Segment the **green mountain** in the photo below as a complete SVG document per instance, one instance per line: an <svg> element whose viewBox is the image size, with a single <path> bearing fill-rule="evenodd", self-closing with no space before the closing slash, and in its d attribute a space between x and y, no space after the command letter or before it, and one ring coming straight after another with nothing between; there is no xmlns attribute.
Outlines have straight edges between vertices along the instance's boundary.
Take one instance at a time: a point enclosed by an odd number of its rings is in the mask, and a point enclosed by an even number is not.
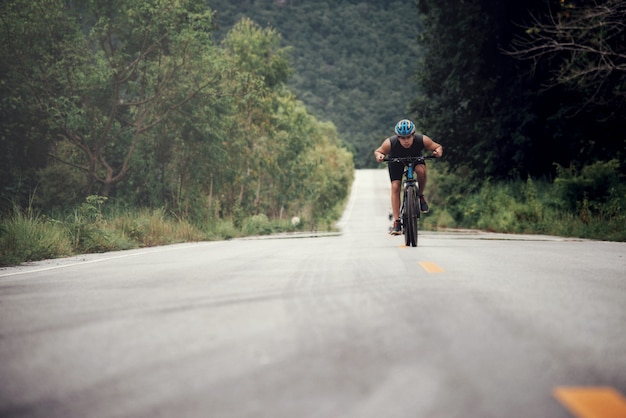
<svg viewBox="0 0 626 418"><path fill-rule="evenodd" d="M409 115L409 104L416 96L414 76L420 52L417 42L418 27L415 1L369 1L341 0L316 1L282 0L210 0L209 5L215 11L219 29L215 35L219 37L243 17L248 17L260 25L273 27L282 35L284 44L291 47L291 61L294 71L288 85L318 119L333 121L340 135L353 149L356 167L373 166L372 150L387 136L391 134L396 121Z"/></svg>

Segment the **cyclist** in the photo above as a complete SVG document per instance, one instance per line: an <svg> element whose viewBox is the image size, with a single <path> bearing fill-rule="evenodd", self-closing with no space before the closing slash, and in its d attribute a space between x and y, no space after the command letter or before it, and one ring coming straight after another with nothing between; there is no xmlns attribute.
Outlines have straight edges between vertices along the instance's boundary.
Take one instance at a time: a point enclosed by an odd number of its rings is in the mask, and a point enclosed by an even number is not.
<svg viewBox="0 0 626 418"><path fill-rule="evenodd" d="M424 149L432 152L433 156L440 158L443 153L443 147L427 136L416 132L414 123L407 119L402 119L395 126L395 135L385 139L381 145L373 152L377 162L382 162L386 156L393 157L400 157L421 156ZM400 206L401 181L404 170L404 164L400 162L389 162L388 167L391 184L391 204L394 223L391 232L392 235L398 235L402 233L401 228L401 222L399 218ZM424 192L427 178L426 171L426 167L424 163L415 165L415 172L419 183L420 193L420 208L422 212L426 213L430 210L424 196Z"/></svg>

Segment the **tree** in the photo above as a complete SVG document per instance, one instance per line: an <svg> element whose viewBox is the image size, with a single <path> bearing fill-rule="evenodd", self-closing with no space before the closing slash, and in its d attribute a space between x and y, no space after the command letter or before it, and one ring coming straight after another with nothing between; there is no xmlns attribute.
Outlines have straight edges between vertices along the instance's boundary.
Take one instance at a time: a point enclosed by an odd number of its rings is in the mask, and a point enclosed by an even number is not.
<svg viewBox="0 0 626 418"><path fill-rule="evenodd" d="M416 75L420 93L412 104L413 117L419 122L418 127L430 136L442 143L446 149L446 159L453 168L465 165L471 167L477 176L501 176L525 174L527 152L532 146L532 139L528 131L532 117L529 113L530 102L521 80L517 79L517 69L511 64L513 60L504 56L498 49L501 42L506 42L507 34L506 23L512 6L474 0L460 3L451 0L445 1L420 0L418 4L423 28L419 41L423 48L423 56Z"/></svg>
<svg viewBox="0 0 626 418"><path fill-rule="evenodd" d="M217 59L210 36L212 28L212 12L199 0L191 0L172 2L164 0L115 0L111 1L93 0L80 4L49 0L15 0L6 6L10 14L3 22L5 32L12 35L6 39L5 57L15 63L12 82L23 84L26 88L18 93L28 111L45 115L45 125L61 139L52 149L51 156L59 161L82 171L85 176L84 195L98 193L107 197L113 185L124 180L130 171L133 154L150 131L217 81L217 76L211 71ZM50 32L48 39L34 41L29 28ZM29 48L31 42L38 42L38 48Z"/></svg>
<svg viewBox="0 0 626 418"><path fill-rule="evenodd" d="M312 178L311 172L319 166L306 152L324 142L324 152L346 155L331 128L318 129L318 123L285 86L291 70L280 36L274 29L264 29L245 18L230 31L221 46L212 42L213 15L202 0L151 0L64 2L57 0L15 1L2 3L0 53L1 92L0 113L3 117L0 134L3 161L11 162L2 172L2 196L12 196L23 178L42 189L44 197L37 199L38 207L45 209L74 204L80 193L110 195L123 205L165 208L168 213L203 223L217 217L233 217L237 222L253 214L276 216L308 210L316 197L297 185ZM333 198L341 199L350 184L340 184L315 214L307 212L312 218L326 216ZM336 172L315 175L324 185L331 176L348 176L345 164L326 167ZM84 175L81 187L79 173Z"/></svg>
<svg viewBox="0 0 626 418"><path fill-rule="evenodd" d="M231 162L233 186L238 187L238 194L231 199L231 205L239 207L247 203L259 209L261 189L268 173L267 168L278 145L269 139L273 131L271 118L277 94L286 81L291 71L287 56L288 48L280 48L280 35L271 28L264 29L248 19L243 19L228 32L223 42L226 58L229 64L226 88L233 99L236 113L232 118L231 139L225 144ZM255 197L254 202L244 202L244 198L251 195L252 190ZM251 178L256 179L256 184L251 184Z"/></svg>
<svg viewBox="0 0 626 418"><path fill-rule="evenodd" d="M626 3L622 0L576 1L561 0L559 4L547 9L542 15L532 15L531 22L523 26L525 32L515 37L507 53L518 59L532 61L534 67L544 66L546 62L557 62L550 69L550 76L545 83L547 89L562 84L570 86L584 93L584 100L578 110L585 106L612 107L610 114L604 114L606 119L622 114L626 98Z"/></svg>
<svg viewBox="0 0 626 418"><path fill-rule="evenodd" d="M592 107L588 105L590 98L600 91L589 83L558 83L546 88L546 84L567 60L567 55L559 54L537 60L535 66L530 60L519 60L507 53L513 40L528 36L526 22L534 18L541 22L549 21L555 1L531 0L524 2L495 2L487 0L469 0L458 4L448 1L419 0L418 4L424 28L420 41L424 48L424 57L417 74L420 93L412 105L417 118L423 118L428 133L446 146L446 159L453 169L465 165L476 178L492 177L501 178L555 175L555 163L565 166L624 155L626 142L621 134L624 127L624 112L618 110L617 101L597 101ZM612 75L602 81L605 87L612 86L615 100L623 90L623 80L614 70ZM572 64L572 69L589 62L588 56L583 60Z"/></svg>
<svg viewBox="0 0 626 418"><path fill-rule="evenodd" d="M0 197L4 207L14 204L24 205L28 203L38 186L38 171L46 166L50 148L56 135L48 122L45 107L33 96L29 76L43 78L42 73L46 70L41 62L60 55L60 51L70 39L75 27L70 19L49 1L29 2L14 2L0 2L0 171ZM59 93L51 82L44 86L52 94Z"/></svg>
<svg viewBox="0 0 626 418"><path fill-rule="evenodd" d="M334 0L279 2L272 0L216 0L211 2L221 29L216 33L219 37L244 16L262 25L269 25L282 35L282 44L292 46L289 59L295 69L287 84L313 115L322 120L332 120L341 136L354 152L357 167L376 166L372 152L384 137L392 132L396 121L406 116L410 99L414 93L411 80L420 52L415 40L418 28L417 22L413 15L415 9L412 2L369 0L360 1Z"/></svg>

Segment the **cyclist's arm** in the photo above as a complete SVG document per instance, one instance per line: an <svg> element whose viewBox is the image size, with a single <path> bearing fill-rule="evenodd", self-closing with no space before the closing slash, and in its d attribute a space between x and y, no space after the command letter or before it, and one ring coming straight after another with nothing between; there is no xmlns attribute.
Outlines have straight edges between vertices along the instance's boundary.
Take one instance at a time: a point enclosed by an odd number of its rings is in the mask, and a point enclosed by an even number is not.
<svg viewBox="0 0 626 418"><path fill-rule="evenodd" d="M377 162L381 163L387 154L388 155L391 151L391 143L389 138L386 138L383 142L380 147L377 148L374 152L374 156Z"/></svg>
<svg viewBox="0 0 626 418"><path fill-rule="evenodd" d="M432 139L425 135L423 135L423 140L424 146L427 150L431 151L434 156L440 158L443 154L443 148L440 144L433 141Z"/></svg>

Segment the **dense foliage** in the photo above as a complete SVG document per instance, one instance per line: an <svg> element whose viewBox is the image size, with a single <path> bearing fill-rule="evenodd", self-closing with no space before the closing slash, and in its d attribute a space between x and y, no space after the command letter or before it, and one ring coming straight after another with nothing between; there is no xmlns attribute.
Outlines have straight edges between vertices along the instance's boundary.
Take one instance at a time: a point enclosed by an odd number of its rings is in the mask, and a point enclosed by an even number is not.
<svg viewBox="0 0 626 418"><path fill-rule="evenodd" d="M262 25L269 25L281 33L284 45L291 46L290 57L295 71L288 83L311 112L320 118L334 122L340 135L354 149L356 167L375 166L371 153L384 138L392 133L395 122L408 115L409 104L416 93L416 86L413 80L420 48L415 41L419 29L415 6L412 1L380 0L357 1L351 0L290 1L264 0L208 0L216 12L216 21L222 34L243 16L248 17Z"/></svg>
<svg viewBox="0 0 626 418"><path fill-rule="evenodd" d="M436 202L428 216L424 217L422 227L431 228L468 228L499 232L540 234L619 241L626 241L626 186L619 172L619 163L616 159L605 162L598 161L580 169L559 167L554 181L534 178L493 181L489 179L479 182L473 181L466 166L453 172L446 172L439 166L431 166L429 173L431 180L428 193L432 201Z"/></svg>
<svg viewBox="0 0 626 418"><path fill-rule="evenodd" d="M100 195L116 206L162 208L178 217L201 223L228 218L241 226L246 218L261 214L270 218L302 217L314 225L329 214L347 196L353 173L352 155L342 146L335 128L312 117L284 84L292 71L278 33L246 19L239 20L217 43L213 38L214 13L203 0L91 0L77 3L57 0L11 0L0 5L0 67L1 167L0 196L5 214L14 204L47 210L77 207L87 196Z"/></svg>
<svg viewBox="0 0 626 418"><path fill-rule="evenodd" d="M626 240L626 185L624 181L626 148L626 4L621 0L578 1L558 0L535 0L520 2L417 0L423 31L419 39L423 54L417 74L420 93L413 103L415 118L445 145L449 175L437 180L440 210L428 221L435 225L460 226L508 232L542 233L616 240Z"/></svg>
<svg viewBox="0 0 626 418"><path fill-rule="evenodd" d="M624 159L626 113L624 109L626 94L625 30L626 7L622 0L583 1L539 0L520 2L496 2L489 0L453 1L449 0L389 1L346 0L310 2L305 1L249 0L226 1L211 0L219 27L224 31L242 16L273 27L282 34L284 44L292 46L291 58L295 71L288 83L316 115L333 121L341 134L354 148L357 167L372 166L371 151L389 131L394 121L405 114L415 118L418 128L446 145L446 159L453 168L467 164L477 176L507 179L529 175L554 178L556 165L580 167L598 160Z"/></svg>
<svg viewBox="0 0 626 418"><path fill-rule="evenodd" d="M424 56L418 73L420 93L412 105L418 120L437 138L446 145L447 159L453 167L468 166L474 176L500 178L555 175L555 165L580 167L593 161L623 160L626 155L626 56L625 6L622 0L585 1L539 0L520 2L418 0L424 30L420 38Z"/></svg>

